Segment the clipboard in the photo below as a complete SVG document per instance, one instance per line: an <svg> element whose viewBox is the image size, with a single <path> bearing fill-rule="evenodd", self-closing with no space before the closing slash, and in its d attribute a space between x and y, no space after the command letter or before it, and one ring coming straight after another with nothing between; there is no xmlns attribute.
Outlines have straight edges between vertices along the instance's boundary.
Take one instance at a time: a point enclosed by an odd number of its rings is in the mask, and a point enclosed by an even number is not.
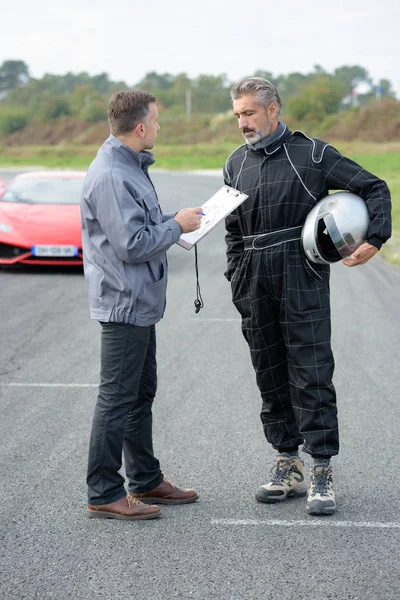
<svg viewBox="0 0 400 600"><path fill-rule="evenodd" d="M194 232L182 234L177 244L186 249L189 250L198 243L215 228L234 210L249 197L246 194L226 185L224 185L211 197L205 203L202 208L205 215L202 219L200 228Z"/></svg>

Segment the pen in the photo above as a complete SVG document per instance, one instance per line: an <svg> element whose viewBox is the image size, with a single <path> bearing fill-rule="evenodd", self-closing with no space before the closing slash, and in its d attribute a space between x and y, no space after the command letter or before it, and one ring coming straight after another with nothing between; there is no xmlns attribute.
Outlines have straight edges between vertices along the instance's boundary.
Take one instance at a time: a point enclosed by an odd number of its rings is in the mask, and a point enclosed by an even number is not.
<svg viewBox="0 0 400 600"><path fill-rule="evenodd" d="M207 215L203 212L201 212L199 213L203 216L205 216Z"/></svg>

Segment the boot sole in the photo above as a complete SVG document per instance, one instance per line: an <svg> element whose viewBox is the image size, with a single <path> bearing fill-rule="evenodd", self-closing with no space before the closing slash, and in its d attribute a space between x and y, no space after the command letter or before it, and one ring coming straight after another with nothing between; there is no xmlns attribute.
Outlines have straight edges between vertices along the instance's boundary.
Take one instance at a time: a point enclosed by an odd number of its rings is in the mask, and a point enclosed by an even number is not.
<svg viewBox="0 0 400 600"><path fill-rule="evenodd" d="M265 495L261 492L256 492L255 496L257 501L270 504L282 502L290 498L303 497L307 495L307 487L303 490L299 490L290 492L285 495L279 496L271 496Z"/></svg>
<svg viewBox="0 0 400 600"><path fill-rule="evenodd" d="M322 502L317 503L313 506L311 502L309 506L307 506L307 513L311 515L332 515L336 510L336 505L326 506L324 506Z"/></svg>
<svg viewBox="0 0 400 600"><path fill-rule="evenodd" d="M89 518L110 519L125 520L145 520L157 518L162 517L161 512L145 515L131 516L127 516L115 514L116 513L98 512L88 510L87 512Z"/></svg>
<svg viewBox="0 0 400 600"><path fill-rule="evenodd" d="M318 509L313 509L307 508L307 513L311 515L323 516L324 515L331 515L335 513L336 509L336 507L328 507L324 508Z"/></svg>
<svg viewBox="0 0 400 600"><path fill-rule="evenodd" d="M139 498L141 502L147 505L151 504L174 505L185 504L192 503L197 501L200 495L196 495L196 496L188 499L178 500L177 499L159 498L154 497L154 498L149 497L143 498Z"/></svg>

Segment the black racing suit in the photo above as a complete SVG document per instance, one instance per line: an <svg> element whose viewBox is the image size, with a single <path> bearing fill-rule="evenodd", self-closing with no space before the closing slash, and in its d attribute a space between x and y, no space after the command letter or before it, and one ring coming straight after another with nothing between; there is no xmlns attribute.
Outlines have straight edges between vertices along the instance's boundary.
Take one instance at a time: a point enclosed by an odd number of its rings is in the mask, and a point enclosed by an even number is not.
<svg viewBox="0 0 400 600"><path fill-rule="evenodd" d="M366 241L379 248L391 236L391 207L390 194L386 183L340 153L327 143L287 129L282 136L265 149L255 151L246 144L235 150L227 160L224 171L224 182L250 196L226 220L227 265L226 278L231 281L233 301L242 318L242 332L249 346L262 401L261 418L267 440L281 453L304 443L303 450L315 456L332 456L339 452L339 443L336 396L332 381L334 362L331 347L331 328L329 287L330 265L311 264L305 256L299 239L276 244L266 248L260 243L261 249L245 249L247 236L275 232L270 241L278 240L283 231L289 241L291 228L298 233L312 207L331 190L348 190L365 199L371 220Z"/></svg>

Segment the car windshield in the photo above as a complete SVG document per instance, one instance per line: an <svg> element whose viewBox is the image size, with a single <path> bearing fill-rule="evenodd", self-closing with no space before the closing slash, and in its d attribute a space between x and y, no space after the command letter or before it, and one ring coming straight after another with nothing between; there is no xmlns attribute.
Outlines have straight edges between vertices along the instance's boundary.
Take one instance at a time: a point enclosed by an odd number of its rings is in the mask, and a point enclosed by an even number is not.
<svg viewBox="0 0 400 600"><path fill-rule="evenodd" d="M1 199L2 201L38 204L79 204L81 191L83 183L83 178L62 177L58 178L45 178L33 177L31 178L16 178L5 192Z"/></svg>

